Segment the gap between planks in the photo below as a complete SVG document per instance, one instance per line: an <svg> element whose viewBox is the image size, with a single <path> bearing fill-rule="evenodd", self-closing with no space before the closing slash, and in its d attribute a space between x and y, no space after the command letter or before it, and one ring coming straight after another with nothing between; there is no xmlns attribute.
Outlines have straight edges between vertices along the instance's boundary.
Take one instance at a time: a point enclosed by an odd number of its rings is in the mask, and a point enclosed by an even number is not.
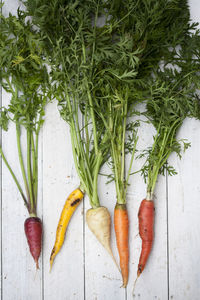
<svg viewBox="0 0 200 300"><path fill-rule="evenodd" d="M0 190L1 188L0 197L0 202L1 212L0 229L0 236L1 240L0 247L0 267L1 277L0 284L1 296L1 300L3 299L2 290L3 282L2 277L3 279L2 268L2 156L0 159L0 177L1 175L0 182ZM2 107L2 86L0 86L0 107ZM2 147L2 128L0 128L0 141ZM2 0L0 0L1 5L2 4ZM2 6L0 12L2 13Z"/></svg>

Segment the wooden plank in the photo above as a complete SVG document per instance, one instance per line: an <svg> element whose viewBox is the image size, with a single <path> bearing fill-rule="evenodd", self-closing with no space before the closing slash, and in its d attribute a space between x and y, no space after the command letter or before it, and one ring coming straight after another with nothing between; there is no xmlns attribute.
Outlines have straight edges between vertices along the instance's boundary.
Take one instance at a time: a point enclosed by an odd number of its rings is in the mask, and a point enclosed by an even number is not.
<svg viewBox="0 0 200 300"><path fill-rule="evenodd" d="M200 141L199 143L200 130L199 121L187 119L180 131L179 137L188 139L191 143L191 147L183 155L182 159L180 161L174 154L171 158L170 161L175 167L178 173L178 175L168 178L169 194L169 278L169 295L170 299L199 299L200 288L199 281L200 283L199 267L200 259L199 255L200 249L199 224L199 212L200 206L199 197L200 187L199 174L200 162L199 157ZM200 9L198 0L189 0L192 21L200 22Z"/></svg>
<svg viewBox="0 0 200 300"><path fill-rule="evenodd" d="M23 204L23 201L4 163L2 166L2 299L18 299L22 300L29 299L41 299L42 292L41 270L36 273L35 264L30 254L26 239L24 232L24 221L28 214ZM16 145L15 126L10 123L9 131L2 134L2 144L7 158L13 168L16 172L20 182L22 182L22 178L20 174L20 170L17 153ZM20 5L18 1L7 0L3 8L4 14L8 15L8 12L16 13L16 8ZM6 106L9 102L10 96L3 91L2 98L2 104ZM39 188L39 193L41 193L41 185Z"/></svg>
<svg viewBox="0 0 200 300"><path fill-rule="evenodd" d="M179 134L179 138L186 138L190 141L192 146L183 155L181 162L174 154L170 161L175 167L178 172L178 175L168 179L169 185L169 267L169 294L171 299L191 299L195 300L199 299L200 289L200 277L199 272L200 258L199 254L200 250L199 219L200 204L199 197L200 188L199 173L200 166L199 153L200 145L199 141L200 131L199 121L187 119L185 122Z"/></svg>
<svg viewBox="0 0 200 300"><path fill-rule="evenodd" d="M28 216L27 211L23 204L23 201L5 165L3 163L2 170L2 291L3 299L41 299L42 292L41 271L36 272L35 268L35 264L30 254L26 239L24 232L24 221ZM20 170L16 148L15 127L10 125L9 132L3 134L2 138L3 148L11 165L16 171ZM3 94L3 105L8 98L8 95ZM22 181L22 177L18 176L21 183ZM41 267L41 259L39 263ZM41 191L39 187L39 194Z"/></svg>
<svg viewBox="0 0 200 300"><path fill-rule="evenodd" d="M121 288L122 282L121 276L111 257L97 240L86 224L85 225L85 299L90 300L108 300L110 299L121 300L125 299L125 290ZM113 251L114 255L118 262L118 256L116 247L114 230L113 221L114 210L116 199L115 189L114 184L105 185L107 179L102 175L99 180L99 195L100 201L102 206L106 206L111 214L112 222L111 235L112 239L111 244ZM85 211L90 208L88 196L85 201ZM102 169L102 173L108 174L110 171L106 165Z"/></svg>
<svg viewBox="0 0 200 300"><path fill-rule="evenodd" d="M129 283L127 287L127 291L118 288L121 284L121 279L109 256L99 244L86 226L85 244L86 262L86 299L132 299L133 286L136 275L141 243L138 233L138 220L137 215L140 202L146 195L146 187L141 177L138 173L131 178L127 198L130 226L130 265L129 263L130 270ZM158 187L155 192L156 220L155 221L155 240L151 255L146 269L137 283L134 293L134 299L168 299L167 268L167 220L166 197L166 181L165 177L159 177ZM101 178L99 185L99 192L102 205L108 206L113 221L113 211L116 199L114 185L112 184L105 187L105 178ZM152 141L152 135L153 129L143 123L140 130L140 139L138 145L139 150L146 148ZM112 228L112 247L118 261L118 256L116 246L113 227ZM134 171L138 170L141 166L143 162L136 161L134 167ZM158 276L160 280L160 285L156 284ZM86 201L86 208L89 208L89 201ZM101 171L108 174L108 169ZM151 281L149 279L151 273Z"/></svg>
<svg viewBox="0 0 200 300"><path fill-rule="evenodd" d="M126 295L126 291L124 289L120 289L122 282L121 276L111 257L110 256L89 229L85 223L85 299L91 299L106 300L110 299L121 300L125 299ZM116 203L116 198L115 187L114 183L106 185L107 178L104 176L100 176L98 184L99 197L101 205L107 207L111 215L112 222L111 231L111 245L115 256L118 262L118 257L116 245L115 240L113 220L115 203ZM104 17L98 19L97 27L103 25L105 21ZM89 200L86 196L85 207L85 213L90 207ZM109 167L105 166L101 169L103 173L110 173Z"/></svg>
<svg viewBox="0 0 200 300"><path fill-rule="evenodd" d="M84 280L83 247L83 204L80 204L71 221L67 230L65 242L60 252L56 258L51 274L49 271L49 260L51 251L54 243L56 230L62 208L69 193L79 185L79 181L76 174L72 154L69 130L68 125L61 119L55 103L51 103L47 109L47 120L44 126L43 137L43 179L44 191L43 195L44 201L44 217L43 217L45 229L44 238L44 299L59 300L64 300L75 299L80 300L84 299Z"/></svg>
<svg viewBox="0 0 200 300"><path fill-rule="evenodd" d="M127 197L128 208L130 224L130 271L129 284L127 288L127 299L140 299L144 300L155 299L159 299L163 300L168 299L167 267L167 221L166 198L166 178L159 175L156 189L154 194L155 212L155 224L154 228L155 232L155 237L151 253L145 269L140 277L137 281L133 292L133 288L137 275L137 270L141 248L141 240L138 231L138 212L140 203L146 196L146 186L143 179L139 173L137 173L130 178L130 186L128 190ZM140 151L150 146L153 141L152 136L154 129L149 125L144 123L139 130L139 139L137 149ZM133 168L134 172L141 168L145 160L135 160ZM159 284L157 283L159 278Z"/></svg>
<svg viewBox="0 0 200 300"><path fill-rule="evenodd" d="M145 196L146 188L141 177L137 174L132 177L127 197L130 223L130 277L127 292L119 288L121 284L121 278L111 259L83 222L83 204L81 204L72 220L67 232L67 238L62 250L56 259L54 267L51 274L49 274L49 257L54 242L56 226L67 195L79 184L74 167L71 150L69 130L65 123L60 120L55 103L48 106L47 113L48 120L44 126L43 155L44 162L43 166L44 188L43 195L44 201L42 206L42 164L38 165L40 169L39 206L39 215L42 216L42 209L45 209L43 218L44 224L44 263L40 260L41 271L35 273L33 260L30 255L24 233L22 216L28 216L19 194L5 166L2 166L2 257L3 261L2 276L2 299L49 299L53 300L70 299L89 299L132 299L132 289L136 274L141 244L138 234L138 226L137 215L140 202ZM199 193L200 189L199 176L199 137L200 131L199 122L188 119L180 133L180 137L187 137L192 143L192 147L185 154L180 163L174 155L170 158L178 171L179 175L168 179L169 185L168 193L169 225L169 299L198 299L200 291L199 283L200 279L198 267L199 263L200 238L198 233L199 221ZM166 182L164 177L159 177L158 185L155 194L156 217L155 232L155 242L146 269L138 280L134 293L134 299L148 300L153 299L168 299L167 248L167 221ZM14 151L15 143L15 130L12 125L9 132L2 136L3 146L13 167L19 170L18 157ZM102 177L99 182L100 197L102 204L108 207L113 219L113 212L115 200L114 184L105 187L105 178ZM146 147L151 141L151 129L142 125L139 145L140 149ZM17 1L7 0L3 8L6 12L15 10ZM195 18L199 20L199 4L197 0L192 0L192 12ZM116 258L118 258L114 235L114 230L112 225L112 246ZM3 92L3 105L8 102L9 96ZM42 139L40 139L40 161L42 158ZM135 162L134 170L138 169L142 162ZM87 197L85 203L85 211L89 206L89 202ZM84 271L84 258L85 260L85 274ZM44 287L42 283L42 276L44 281ZM105 172L109 171L105 167Z"/></svg>
<svg viewBox="0 0 200 300"><path fill-rule="evenodd" d="M0 241L1 239L0 246L0 272L1 276L0 285L0 295L2 295L2 264L2 158L0 157L0 188L0 206L1 210L0 217ZM0 106L2 106L2 88L0 84ZM0 145L2 145L2 130L0 127ZM0 1L1 5L2 3L2 1Z"/></svg>

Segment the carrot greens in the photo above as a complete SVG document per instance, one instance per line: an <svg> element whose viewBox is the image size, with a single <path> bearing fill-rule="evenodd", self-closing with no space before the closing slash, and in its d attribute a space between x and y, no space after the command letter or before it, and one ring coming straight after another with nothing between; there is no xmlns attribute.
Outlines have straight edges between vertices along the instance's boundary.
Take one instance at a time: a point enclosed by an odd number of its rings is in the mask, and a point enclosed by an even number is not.
<svg viewBox="0 0 200 300"><path fill-rule="evenodd" d="M110 18L106 21L106 25L111 35L112 43L108 44L107 49L110 49L110 55L105 58L98 67L98 88L96 92L97 96L94 100L96 112L100 117L108 133L110 141L110 151L112 171L110 178L114 180L116 189L117 203L115 209L115 215L114 219L117 244L120 258L120 264L123 280L123 286L126 287L128 280L128 218L126 204L126 194L130 175L135 154L138 137L137 132L138 122L131 122L129 117L141 114L136 109L136 104L145 101L147 95L152 88L148 83L151 77L153 84L155 80L152 72L163 60L168 62L172 60L172 54L169 50L169 46L173 49L189 35L189 30L193 28L194 24L189 25L189 14L187 2L172 1L126 1L125 3L120 1L113 1L109 13ZM130 164L125 166L125 159L127 154L131 154ZM153 185L154 185L157 169L152 176ZM174 34L176 31L176 40Z"/></svg>
<svg viewBox="0 0 200 300"><path fill-rule="evenodd" d="M166 169L169 175L177 174L174 168L166 163L171 153L176 152L181 159L182 144L184 152L191 144L184 140L177 140L177 134L182 124L186 117L198 117L199 111L199 98L197 93L197 89L199 86L197 73L199 64L197 60L196 61L197 65L195 65L195 60L193 60L193 64L188 63L188 59L184 57L182 52L181 63L179 61L179 70L177 69L178 65L176 63L171 67L167 66L163 68L159 68L153 73L154 75L153 84L150 80L150 95L146 101L146 110L145 114L149 121L152 123L156 130L152 147L151 147L143 153L147 155L147 160L142 170L142 172L147 183L147 194L149 199L152 199L157 180L158 174L163 174ZM189 64L191 64L189 69L188 70Z"/></svg>
<svg viewBox="0 0 200 300"><path fill-rule="evenodd" d="M100 4L93 1L76 2L70 1L66 4L64 0L58 4L53 1L48 4L48 9L46 12L47 1L40 1L40 3L29 1L25 2L29 9L29 13L33 13L33 21L39 26L41 31L46 38L47 51L50 55L48 56L52 69L51 75L54 82L53 88L55 97L57 98L61 115L65 121L69 123L70 127L72 147L76 169L80 179L80 184L83 190L88 194L92 207L96 207L100 206L97 191L97 181L100 168L105 161L108 152L105 146L107 139L104 128L100 123L94 111L93 102L93 84L92 80L95 67L96 28L96 26L92 27L93 17L97 17L100 12ZM84 113L84 124L82 124L82 116ZM51 20L48 15L52 15ZM63 32L67 33L64 36Z"/></svg>
<svg viewBox="0 0 200 300"><path fill-rule="evenodd" d="M109 154L109 142L108 134L101 120L95 110L95 91L98 85L98 67L110 53L107 48L107 44L110 39L110 35L106 28L97 26L98 17L102 15L105 5L104 1L59 1L61 2L41 0L43 1L26 1L25 4L28 9L28 14L33 15L33 22L40 28L41 32L45 39L47 59L51 67L52 87L53 95L58 101L58 105L62 118L70 125L71 142L75 166L80 180L80 190L87 193L92 208L87 211L86 216L86 221L90 229L112 257L114 260L110 244L110 226L111 222L110 215L107 208L101 206L98 194L98 178L101 167L106 160Z"/></svg>
<svg viewBox="0 0 200 300"><path fill-rule="evenodd" d="M132 122L130 117L138 114L135 105L139 102L147 102L146 116L155 127L157 131L152 149L147 151L150 154L142 171L148 183L148 197L152 197L158 175L166 166L167 158L173 150L180 154L180 143L176 139L176 134L184 119L188 114L188 107L179 103L182 96L178 89L184 90L183 86L189 77L185 77L177 84L176 89L172 86L177 74L165 68L167 64L175 62L176 47L183 44L196 24L189 24L190 18L187 0L161 1L150 0L132 1L111 0L106 1L98 0L73 1L39 0L27 0L23 2L27 9L27 15L33 16L33 22L39 29L45 41L46 55L48 61L51 66L52 86L53 94L57 99L61 115L68 123L70 127L72 148L76 169L80 179L80 188L89 195L90 203L94 210L88 214L88 226L100 240L100 234L95 233L93 225L95 209L101 208L98 193L98 179L101 167L106 161L111 161L112 175L108 178L115 181L117 201L116 209L126 210L126 195L138 139L137 130L138 122ZM131 154L130 165L125 167L125 159L127 154ZM164 71L158 70L158 65L164 63ZM126 271L124 287L127 283L127 265ZM175 114L173 105L178 106ZM124 216L127 225L127 212ZM173 169L167 168L173 174ZM128 231L126 227L126 238ZM128 260L126 255L126 265ZM171 80L171 86L168 81Z"/></svg>
<svg viewBox="0 0 200 300"><path fill-rule="evenodd" d="M184 39L183 37L189 36L189 31L193 29L195 24L189 25L189 13L187 1L153 1L144 1L126 1L126 3L119 1L106 2L109 13L109 19L106 19L105 26L110 33L110 39L113 41L107 45L107 55L98 66L97 76L99 77L98 86L94 100L96 112L100 117L109 135L111 147L110 153L112 160L112 166L113 174L110 178L115 180L117 199L117 203L122 204L126 204L126 193L136 148L137 138L137 130L138 122L130 122L130 117L139 114L136 110L135 105L140 102L144 101L149 89L148 78L152 76L152 70L163 60L168 62L172 60L172 54L169 50L169 46L174 50ZM125 167L125 158L127 153L131 154L130 165Z"/></svg>
<svg viewBox="0 0 200 300"><path fill-rule="evenodd" d="M152 70L152 77L148 78L149 90L149 95L146 95L146 110L144 114L155 129L156 133L153 137L153 145L144 151L141 156L147 155L146 161L142 169L142 173L147 184L147 197L141 202L138 215L139 221L139 233L142 240L142 248L138 266L137 277L140 276L144 269L150 253L153 242L154 234L153 228L154 226L154 205L153 198L158 176L160 174L164 174L167 169L167 174L172 175L176 174L175 168L167 164L168 158L173 151L181 158L182 147L184 151L191 145L187 141L178 139L178 133L186 117L192 117L199 118L200 104L198 93L199 85L199 65L198 50L199 40L196 35L199 35L198 30L195 34L189 33L184 37L178 45L179 40L177 40L177 47L169 50L169 54L170 60L164 59L160 65ZM192 24L192 28L195 29L196 24Z"/></svg>
<svg viewBox="0 0 200 300"><path fill-rule="evenodd" d="M41 37L33 28L30 22L25 20L25 15L19 9L16 16L9 14L8 18L0 15L1 20L0 45L0 82L3 88L7 93L11 94L11 98L7 106L1 108L0 117L0 125L2 129L7 131L9 122L14 122L16 130L16 139L19 162L25 190L19 181L18 177L5 157L6 149L0 148L0 153L4 162L11 174L23 199L30 216L25 223L25 228L30 227L26 232L31 238L27 237L31 252L35 260L37 267L41 248L41 236L42 228L41 222L37 217L38 179L38 146L40 130L44 121L45 107L48 101L49 91L48 74L43 59L43 43ZM37 236L37 243L34 244L38 251L33 247L32 242ZM22 137L22 130L25 134L27 138Z"/></svg>

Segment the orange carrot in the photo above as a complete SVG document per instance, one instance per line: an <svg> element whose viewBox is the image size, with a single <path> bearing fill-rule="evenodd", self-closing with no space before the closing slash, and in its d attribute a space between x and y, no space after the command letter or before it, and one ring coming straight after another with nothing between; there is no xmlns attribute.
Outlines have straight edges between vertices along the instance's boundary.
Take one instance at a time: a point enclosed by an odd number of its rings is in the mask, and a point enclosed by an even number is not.
<svg viewBox="0 0 200 300"><path fill-rule="evenodd" d="M126 287L128 282L129 269L128 265L129 261L129 248L128 244L129 232L129 224L128 215L126 207L126 204L116 204L114 214L114 222L116 238L118 251L120 259L120 265L123 281L123 287Z"/></svg>
<svg viewBox="0 0 200 300"><path fill-rule="evenodd" d="M139 220L139 233L142 240L142 248L138 266L137 276L139 277L141 273L142 273L144 269L150 253L151 251L154 235L154 229L153 231L154 223L154 203L152 200L148 200L144 199L141 203L139 210L138 216Z"/></svg>

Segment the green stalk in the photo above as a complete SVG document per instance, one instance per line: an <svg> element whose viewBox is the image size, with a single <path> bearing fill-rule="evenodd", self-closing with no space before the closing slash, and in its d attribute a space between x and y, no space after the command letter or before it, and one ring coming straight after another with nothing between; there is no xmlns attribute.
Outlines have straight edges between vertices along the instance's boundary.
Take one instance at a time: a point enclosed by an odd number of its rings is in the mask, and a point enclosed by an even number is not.
<svg viewBox="0 0 200 300"><path fill-rule="evenodd" d="M90 201L92 204L93 192L93 181L91 173L90 164L89 166L90 161L90 157L88 157L87 152L84 148L81 135L80 132L78 116L78 105L76 102L76 92L72 86L71 87L72 92L73 96L72 99L75 112L75 120L73 117L72 107L69 95L66 87L66 91L68 107L70 113L72 117L70 122L72 130L70 131L72 134L72 146L73 156L76 160L75 167L76 165L77 172L82 182L82 185L84 185L86 193L88 194ZM75 138L75 144L74 141L74 136ZM88 125L85 126L88 127ZM89 147L88 150L89 152ZM78 154L77 152L78 149ZM77 159L78 156L78 161ZM81 168L81 173L80 171Z"/></svg>
<svg viewBox="0 0 200 300"><path fill-rule="evenodd" d="M147 193L149 196L150 198L151 194L151 190L152 182L151 184L152 179L152 175L153 171L151 169L151 165L148 170L147 188ZM161 124L161 119L157 130L157 131L154 141L153 146L151 152L152 153L153 153L156 146L157 142L160 132Z"/></svg>
<svg viewBox="0 0 200 300"><path fill-rule="evenodd" d="M37 202L38 186L38 148L39 134L40 128L41 126L39 122L38 127L36 131L35 140L35 175L34 188L35 202L35 206L37 206Z"/></svg>
<svg viewBox="0 0 200 300"><path fill-rule="evenodd" d="M111 134L110 133L111 143L111 155L113 160L114 170L114 174L116 190L117 199L117 203L119 204L123 204L123 199L121 199L120 189L119 182L118 165L117 161L116 152L115 146L113 138L113 122L111 109L112 109L111 105L111 101L110 99L109 108L109 130Z"/></svg>
<svg viewBox="0 0 200 300"><path fill-rule="evenodd" d="M27 200L19 183L13 171L6 158L1 147L0 148L0 154L5 164L10 172L11 176L12 174L13 179L16 184L19 191L24 201L24 203L28 210L29 210L29 206Z"/></svg>
<svg viewBox="0 0 200 300"><path fill-rule="evenodd" d="M101 167L104 160L104 156L102 152L99 152L98 156L95 157L92 169L94 170L93 175L93 190L92 197L91 206L94 208L96 208L100 206L100 204L98 196L98 178L100 170ZM106 143L107 139L108 139L107 132L106 132L103 137L101 141L103 144ZM105 152L104 154L106 155Z"/></svg>
<svg viewBox="0 0 200 300"><path fill-rule="evenodd" d="M85 125L84 129L86 141L86 146L85 144L86 149L86 153L88 157L89 155L89 139L90 141L89 137L88 124L87 110L87 106L85 109L84 120Z"/></svg>
<svg viewBox="0 0 200 300"><path fill-rule="evenodd" d="M125 174L125 138L126 130L127 114L127 102L126 100L124 112L123 127L122 144L122 149L121 154L122 152L121 159L121 165L122 163L121 170L121 182L124 182Z"/></svg>
<svg viewBox="0 0 200 300"><path fill-rule="evenodd" d="M102 162L103 156L102 158L102 153L99 153L98 156L94 172L93 187L93 195L92 199L91 204L93 208L96 208L100 206L100 204L98 196L98 187L97 189L98 183L98 178L99 172Z"/></svg>
<svg viewBox="0 0 200 300"><path fill-rule="evenodd" d="M118 166L117 161L115 150L115 146L113 140L111 140L112 157L113 159L114 168L115 182L116 187L117 201L118 204L124 204L124 202L122 198L121 197L119 182Z"/></svg>
<svg viewBox="0 0 200 300"><path fill-rule="evenodd" d="M94 112L92 100L91 93L90 95L88 83L87 84L87 92L89 101L90 109L91 118L92 122L93 130L93 136L94 142L95 154L98 155L98 148L97 133L96 124Z"/></svg>
<svg viewBox="0 0 200 300"><path fill-rule="evenodd" d="M69 95L66 84L65 85L65 93L68 107L70 114L70 131L72 147L72 151L75 165L76 170L81 182L80 184L84 187L84 192L85 190L91 200L91 194L88 189L86 184L85 184L85 180L88 180L87 179L87 175L84 181L84 179L81 173L79 168L80 162L79 163L80 158L85 159L81 153L83 154L84 149L82 149L82 143L80 135L80 133L78 130L78 135L76 129L75 122L73 116L72 107ZM73 87L70 82L70 78L69 78L67 70L65 66L64 58L63 56L62 49L59 50L61 50L61 54L62 62L64 66L65 73L67 77L67 79L72 91L74 96L74 92L75 94ZM92 180L89 171L89 179L91 180L91 184L92 184ZM84 170L86 169L84 168L83 168ZM88 168L87 164L86 165ZM80 148L81 146L81 150ZM77 158L78 156L78 160Z"/></svg>
<svg viewBox="0 0 200 300"><path fill-rule="evenodd" d="M170 151L164 155L163 154L168 140L170 135L172 135L171 142L172 144L173 139L177 129L180 125L180 121L179 119L175 121L168 132L168 134L165 130L163 141L161 146L161 150L159 156L160 157L158 163L155 167L155 171L151 173L153 173L152 180L151 194L152 196L155 188L156 183L160 168L162 167L167 160L171 152L172 151Z"/></svg>
<svg viewBox="0 0 200 300"><path fill-rule="evenodd" d="M87 178L87 174L90 182L89 185L92 186L92 178L90 168L88 164L88 158L85 152L84 146L83 145L82 138L80 132L79 122L78 117L78 107L76 103L75 102L75 95L73 98L75 110L75 117L74 126L78 139L77 147L75 148L79 148L80 152L80 159L78 160L82 160L84 163L82 170L85 174L84 182Z"/></svg>
<svg viewBox="0 0 200 300"><path fill-rule="evenodd" d="M10 89L13 96L15 95L15 93L14 89L13 89L9 79L7 78L6 77L6 81Z"/></svg>
<svg viewBox="0 0 200 300"><path fill-rule="evenodd" d="M37 203L35 191L36 179L37 179L36 176L36 163L37 165L36 158L36 152L34 140L33 132L31 132L31 150L32 164L33 168L32 166L32 177L33 191L33 195L35 207L36 207L36 201Z"/></svg>
<svg viewBox="0 0 200 300"><path fill-rule="evenodd" d="M131 159L128 172L127 175L126 181L125 192L125 196L127 192L127 188L129 180L131 173L132 166L135 154L137 142L139 138L138 135L135 141L133 151L131 157Z"/></svg>
<svg viewBox="0 0 200 300"><path fill-rule="evenodd" d="M163 138L163 139L159 154L159 158L157 162L153 167L153 169L151 173L150 172L151 176L148 182L149 182L147 188L147 193L149 193L151 198L153 195L153 194L158 175L161 165L160 165L162 158L163 153L165 149L165 147L167 140L167 132L165 131Z"/></svg>
<svg viewBox="0 0 200 300"><path fill-rule="evenodd" d="M72 151L75 165L76 170L81 182L81 186L83 186L84 190L88 195L91 200L91 194L85 183L85 181L83 177L79 167L78 158L80 159L81 155L80 148L78 148L82 145L80 140L78 140L78 138L77 134L74 120L72 116L72 109L70 99L67 90L65 90L68 107L71 116L70 125L70 131L72 147ZM92 181L91 182L92 184Z"/></svg>
<svg viewBox="0 0 200 300"><path fill-rule="evenodd" d="M96 26L98 17L99 5L99 0L98 2L97 9L95 14L94 27L93 33L94 39L92 50L91 66L91 71L92 73L92 69L94 60L94 56L96 45L95 41L96 35Z"/></svg>
<svg viewBox="0 0 200 300"><path fill-rule="evenodd" d="M123 124L122 139L121 146L122 148L119 154L119 159L121 155L121 166L120 170L121 174L121 197L123 200L123 204L126 204L126 188L127 184L125 178L125 145L126 129L127 117L127 113L128 103L126 98L125 101L125 105L123 106L123 110L122 114L123 118Z"/></svg>
<svg viewBox="0 0 200 300"><path fill-rule="evenodd" d="M21 142L20 140L21 132L20 125L17 121L16 126L16 132L17 142L18 154L20 165L21 170L24 183L27 196L28 202L30 199L30 195L28 183L26 175L24 163L23 158L21 146Z"/></svg>
<svg viewBox="0 0 200 300"><path fill-rule="evenodd" d="M89 88L88 82L87 80L87 76L85 76L85 80L86 84L87 94L89 101L90 109L90 113L92 122L93 130L93 134L94 144L95 154L98 155L98 147L97 132L96 127L95 116L94 112L92 99ZM85 48L84 41L82 47L83 56L83 60L86 65L86 59ZM93 56L92 59L93 61Z"/></svg>
<svg viewBox="0 0 200 300"><path fill-rule="evenodd" d="M31 131L30 129L26 129L27 131L27 168L28 182L30 194L30 209L31 213L36 213L36 209L34 200L33 189L33 180L32 176L31 161Z"/></svg>

